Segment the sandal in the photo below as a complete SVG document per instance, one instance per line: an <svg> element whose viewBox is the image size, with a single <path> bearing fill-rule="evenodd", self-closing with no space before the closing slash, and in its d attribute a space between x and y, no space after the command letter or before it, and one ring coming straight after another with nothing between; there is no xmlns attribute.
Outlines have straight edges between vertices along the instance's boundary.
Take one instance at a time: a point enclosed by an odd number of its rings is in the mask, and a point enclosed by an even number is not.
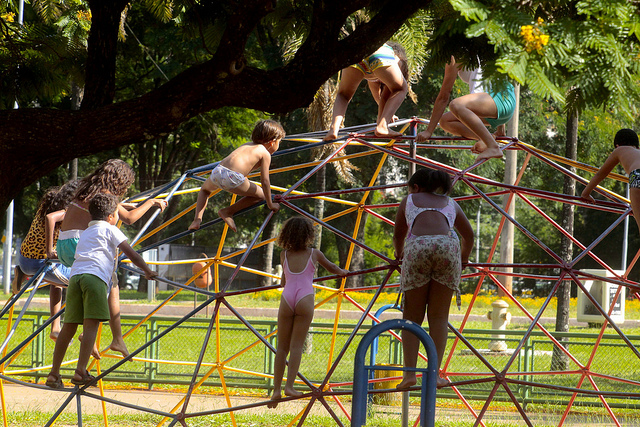
<svg viewBox="0 0 640 427"><path fill-rule="evenodd" d="M85 371L83 376L80 372L76 371L74 372L82 376L82 379L78 380L74 378L71 379L71 383L75 385L82 386L88 385L95 381L95 376L92 375L87 372L89 371Z"/></svg>
<svg viewBox="0 0 640 427"><path fill-rule="evenodd" d="M47 386L53 389L63 389L64 385L60 374L52 374L50 373L47 378L45 384ZM54 380L50 380L49 377L51 377L55 378Z"/></svg>

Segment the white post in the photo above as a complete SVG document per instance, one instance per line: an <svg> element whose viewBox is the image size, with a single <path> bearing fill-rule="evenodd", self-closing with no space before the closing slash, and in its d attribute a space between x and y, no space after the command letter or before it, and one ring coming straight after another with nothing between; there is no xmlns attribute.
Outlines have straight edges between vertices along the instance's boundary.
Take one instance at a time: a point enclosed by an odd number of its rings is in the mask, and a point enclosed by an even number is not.
<svg viewBox="0 0 640 427"><path fill-rule="evenodd" d="M13 233L13 223L14 203L12 199L6 212L6 217L5 238L3 246L3 288L5 293L7 294L11 291L10 288L11 268Z"/></svg>
<svg viewBox="0 0 640 427"><path fill-rule="evenodd" d="M10 292L11 264L13 240L13 227L14 203L12 199L7 209L6 215L5 240L3 246L3 286L4 292L8 294ZM24 13L24 0L20 0L19 5L18 20L18 24L22 26ZM19 105L16 101L14 104L14 109L18 109Z"/></svg>

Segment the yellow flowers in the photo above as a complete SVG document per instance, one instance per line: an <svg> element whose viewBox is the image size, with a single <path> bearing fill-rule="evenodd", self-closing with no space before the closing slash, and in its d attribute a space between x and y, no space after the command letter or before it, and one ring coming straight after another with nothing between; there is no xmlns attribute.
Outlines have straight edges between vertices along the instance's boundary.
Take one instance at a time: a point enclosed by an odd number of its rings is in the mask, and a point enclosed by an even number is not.
<svg viewBox="0 0 640 427"><path fill-rule="evenodd" d="M11 12L9 12L0 15L0 18L9 23L14 22L15 17L15 13Z"/></svg>
<svg viewBox="0 0 640 427"><path fill-rule="evenodd" d="M550 36L544 33L543 30L544 19L538 18L535 24L522 26L520 34L525 42L525 49L529 52L536 51L541 54L542 54L544 46L548 44Z"/></svg>
<svg viewBox="0 0 640 427"><path fill-rule="evenodd" d="M91 21L91 11L78 11L77 14L77 19L80 21Z"/></svg>

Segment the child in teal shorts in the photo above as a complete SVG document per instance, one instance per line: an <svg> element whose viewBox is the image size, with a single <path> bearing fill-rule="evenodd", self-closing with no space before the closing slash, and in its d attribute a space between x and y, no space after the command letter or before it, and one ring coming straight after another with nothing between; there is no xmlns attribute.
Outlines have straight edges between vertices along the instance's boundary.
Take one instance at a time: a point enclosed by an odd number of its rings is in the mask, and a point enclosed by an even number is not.
<svg viewBox="0 0 640 427"><path fill-rule="evenodd" d="M110 316L108 302L109 284L116 265L116 256L119 249L137 266L143 270L147 279L151 279L157 275L148 266L140 255L131 248L126 237L115 225L118 220L118 197L105 193L98 193L93 197L88 208L92 220L80 236L68 286L65 322L56 341L53 357L52 368L46 380L46 385L57 390L64 387L60 373L60 367L68 346L76 331L79 324L83 325L83 339L81 343L77 366L71 382L76 385L86 385L96 379L88 373L87 367L92 350L94 346L100 322L109 320Z"/></svg>

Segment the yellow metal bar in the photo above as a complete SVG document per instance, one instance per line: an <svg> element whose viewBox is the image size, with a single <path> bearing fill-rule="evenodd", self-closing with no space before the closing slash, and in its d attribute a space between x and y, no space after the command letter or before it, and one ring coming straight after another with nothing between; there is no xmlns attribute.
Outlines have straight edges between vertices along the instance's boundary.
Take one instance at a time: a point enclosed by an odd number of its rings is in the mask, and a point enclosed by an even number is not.
<svg viewBox="0 0 640 427"><path fill-rule="evenodd" d="M139 244L158 232L166 228L170 225L180 219L188 213L196 208L196 202L189 207L178 214L172 218L164 221L161 225L143 235L138 241L137 244ZM210 198L217 194L222 190L216 189L209 195L209 199ZM199 190L200 189L194 189Z"/></svg>
<svg viewBox="0 0 640 427"><path fill-rule="evenodd" d="M2 406L3 422L4 427L8 427L7 414L6 400L4 390L4 382L1 378L0 381L0 398Z"/></svg>
<svg viewBox="0 0 640 427"><path fill-rule="evenodd" d="M222 362L222 365L226 365L229 362L250 350L251 349L262 342L261 340L257 339L255 341L235 354L231 356ZM265 339L270 337L277 333L277 329L272 332L264 336Z"/></svg>
<svg viewBox="0 0 640 427"><path fill-rule="evenodd" d="M333 355L335 348L335 343L337 335L339 316L343 296L341 291L338 295L338 298L336 310L336 315L334 319L334 323L333 328L328 359L327 372L328 373L331 367L333 359Z"/></svg>
<svg viewBox="0 0 640 427"><path fill-rule="evenodd" d="M544 157L558 162L567 165L574 167L579 170L596 173L599 169L599 168L586 164L568 159L562 156L557 155L540 149L532 145L520 141L517 143L529 148ZM628 183L628 177L620 174L615 173L611 173L607 177L621 182Z"/></svg>
<svg viewBox="0 0 640 427"><path fill-rule="evenodd" d="M324 196L315 196L311 199L315 199L322 200L342 204L353 206L357 206L357 202L349 201L351 200L340 199ZM278 190L283 192L287 190L286 188L277 186L272 184L269 188ZM290 193L292 194L297 195L309 195L310 193L295 190Z"/></svg>
<svg viewBox="0 0 640 427"><path fill-rule="evenodd" d="M215 367L207 372L194 386L193 391L197 390L202 384L216 369ZM186 399L185 395L170 411L173 415L184 403ZM167 417L163 417L156 427L162 426L165 422L170 419Z"/></svg>
<svg viewBox="0 0 640 427"><path fill-rule="evenodd" d="M103 415L103 423L104 427L108 427L108 422L106 406L106 402L103 400L101 400L102 411ZM100 396L104 397L104 384L102 379L101 378L98 382ZM98 376L102 375L101 374L101 370L100 363L98 362L96 367Z"/></svg>
<svg viewBox="0 0 640 427"><path fill-rule="evenodd" d="M232 408L229 392L226 383L222 369L219 366L218 370L224 394L227 404L228 408ZM234 413L235 412L231 411L229 412L232 422L233 426L235 427L237 426Z"/></svg>

